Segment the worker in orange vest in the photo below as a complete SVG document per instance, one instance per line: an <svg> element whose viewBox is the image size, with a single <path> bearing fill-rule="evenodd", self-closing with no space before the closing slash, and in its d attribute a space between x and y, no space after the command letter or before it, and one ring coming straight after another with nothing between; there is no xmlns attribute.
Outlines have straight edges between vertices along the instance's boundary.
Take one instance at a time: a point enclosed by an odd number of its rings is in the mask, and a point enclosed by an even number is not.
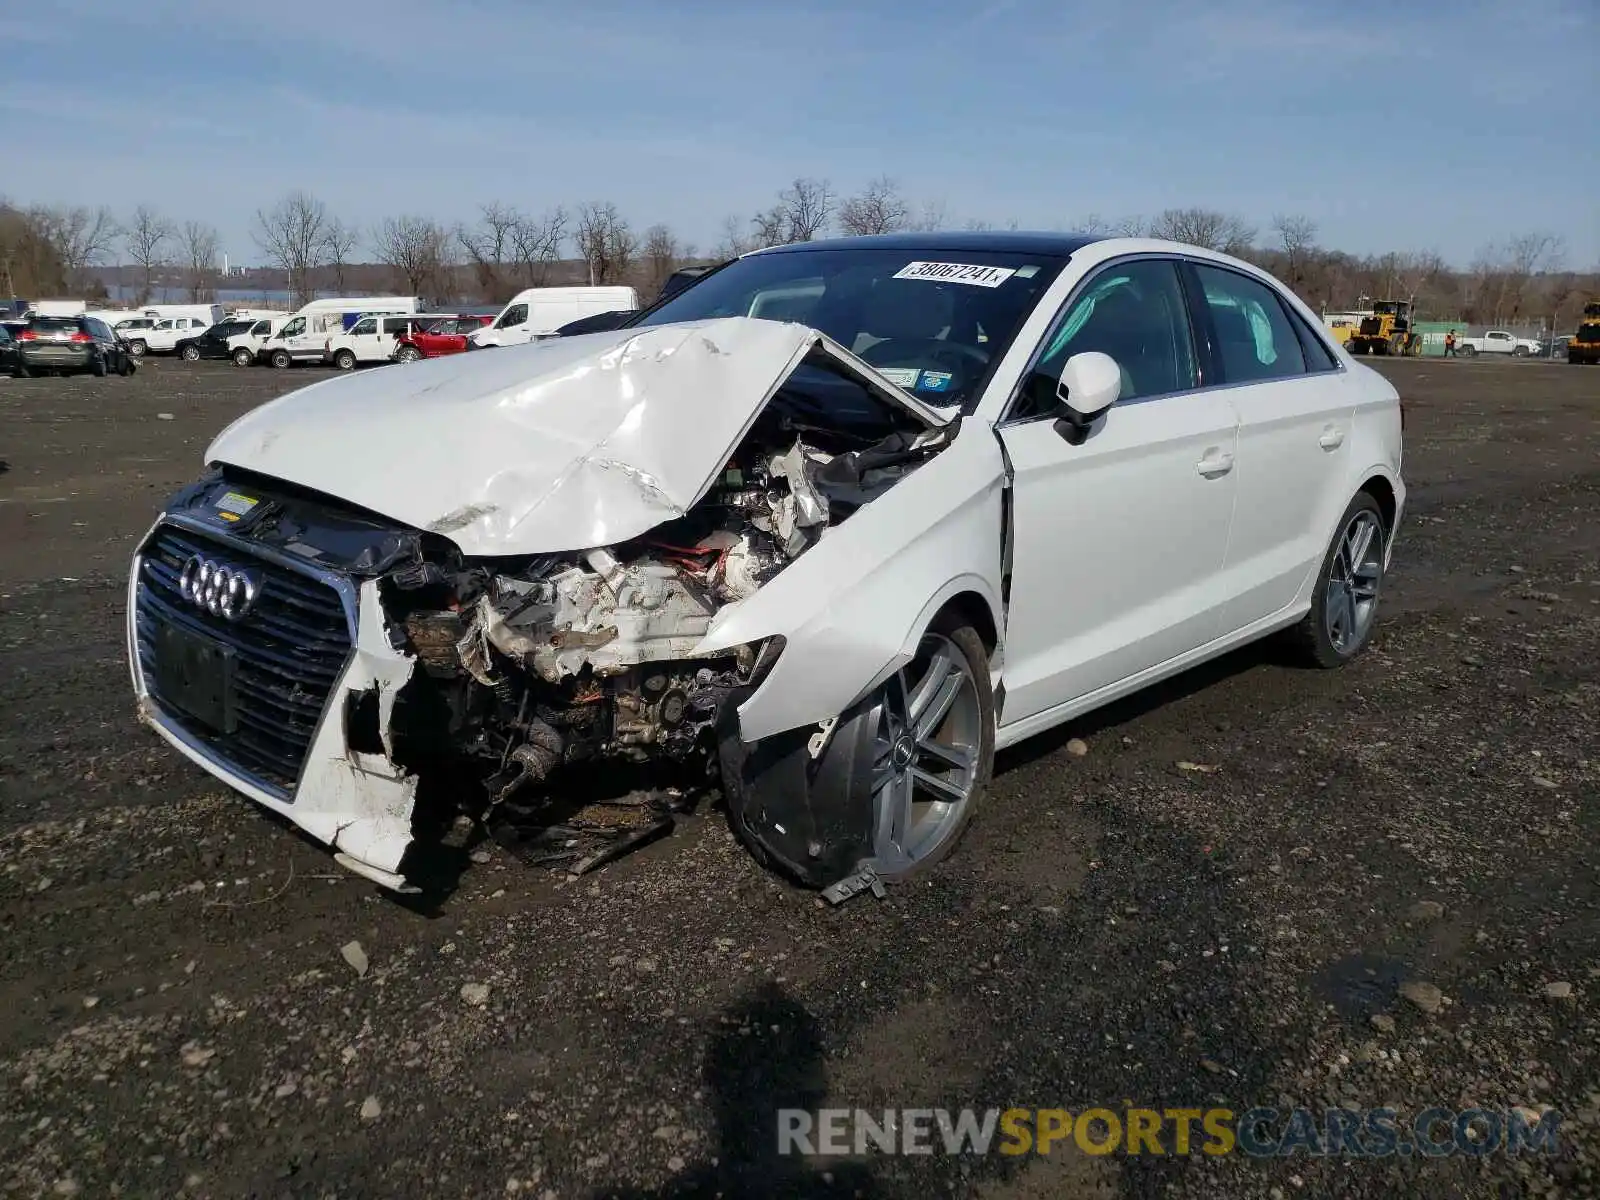
<svg viewBox="0 0 1600 1200"><path fill-rule="evenodd" d="M1445 339L1445 348L1444 353L1446 357L1452 357L1456 356L1456 350L1455 346L1456 340L1454 328L1447 332Z"/></svg>

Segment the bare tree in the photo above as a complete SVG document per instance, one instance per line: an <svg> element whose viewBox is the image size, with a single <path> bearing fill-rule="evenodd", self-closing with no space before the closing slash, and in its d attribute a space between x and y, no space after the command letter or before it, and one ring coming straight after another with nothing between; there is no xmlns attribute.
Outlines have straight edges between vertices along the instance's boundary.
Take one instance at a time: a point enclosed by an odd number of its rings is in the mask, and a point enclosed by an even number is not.
<svg viewBox="0 0 1600 1200"><path fill-rule="evenodd" d="M648 284L652 294L657 293L676 268L680 258L680 248L670 229L665 224L656 224L646 231L643 252L643 256L648 275Z"/></svg>
<svg viewBox="0 0 1600 1200"><path fill-rule="evenodd" d="M628 273L637 252L638 242L629 225L612 203L590 202L580 209L574 236L580 256L587 263L590 285L601 285L615 282Z"/></svg>
<svg viewBox="0 0 1600 1200"><path fill-rule="evenodd" d="M1544 232L1531 232L1514 237L1507 246L1505 257L1507 284L1507 300L1510 306L1509 316L1512 320L1523 315L1530 284L1536 275L1559 268L1564 255L1564 245L1558 236Z"/></svg>
<svg viewBox="0 0 1600 1200"><path fill-rule="evenodd" d="M26 211L0 198L0 290L0 296L51 294L67 290L66 273L60 256L36 210Z"/></svg>
<svg viewBox="0 0 1600 1200"><path fill-rule="evenodd" d="M1285 262L1285 273L1291 286L1298 288L1304 280L1308 258L1315 249L1318 225L1308 217L1290 214L1280 214L1273 218L1272 229L1278 236Z"/></svg>
<svg viewBox="0 0 1600 1200"><path fill-rule="evenodd" d="M129 259L141 268L142 278L137 304L148 303L154 293L156 274L170 264L169 247L176 234L175 226L150 206L141 204L134 211L124 231L124 246Z"/></svg>
<svg viewBox="0 0 1600 1200"><path fill-rule="evenodd" d="M1099 213L1091 212L1076 221L1073 227L1079 232L1088 236L1102 236L1111 232L1111 223Z"/></svg>
<svg viewBox="0 0 1600 1200"><path fill-rule="evenodd" d="M1150 235L1150 229L1149 222L1141 215L1132 215L1119 218L1110 223L1110 232L1125 237L1145 237Z"/></svg>
<svg viewBox="0 0 1600 1200"><path fill-rule="evenodd" d="M787 226L788 242L803 242L812 240L827 228L836 206L836 198L829 181L810 178L796 178L789 187L779 193L779 202L784 212Z"/></svg>
<svg viewBox="0 0 1600 1200"><path fill-rule="evenodd" d="M322 257L331 274L334 290L342 294L346 288L346 272L351 256L360 243L360 232L355 226L347 225L337 217L329 217L322 238Z"/></svg>
<svg viewBox="0 0 1600 1200"><path fill-rule="evenodd" d="M293 304L300 305L313 298L313 272L325 261L328 214L322 202L302 190L286 194L271 210L258 210L253 235L258 245L286 275L288 288Z"/></svg>
<svg viewBox="0 0 1600 1200"><path fill-rule="evenodd" d="M403 286L410 295L424 296L443 289L447 282L445 275L449 264L451 236L444 227L432 219L411 215L385 218L373 232L372 242L378 261L390 267L398 286Z"/></svg>
<svg viewBox="0 0 1600 1200"><path fill-rule="evenodd" d="M787 244L790 240L786 215L781 203L763 212L758 212L752 220L753 231L749 240L753 248L763 248Z"/></svg>
<svg viewBox="0 0 1600 1200"><path fill-rule="evenodd" d="M1200 208L1166 209L1152 221L1150 231L1152 236L1233 254L1242 254L1250 249L1256 235L1256 229L1237 216Z"/></svg>
<svg viewBox="0 0 1600 1200"><path fill-rule="evenodd" d="M735 258L753 248L750 240L744 231L744 224L738 216L730 215L724 218L722 238L712 249L712 256L720 261Z"/></svg>
<svg viewBox="0 0 1600 1200"><path fill-rule="evenodd" d="M214 298L219 242L218 230L203 221L191 220L184 223L179 238L185 266L186 284L191 304Z"/></svg>
<svg viewBox="0 0 1600 1200"><path fill-rule="evenodd" d="M472 269L480 296L491 299L503 299L510 294L505 275L514 264L515 235L524 219L516 209L496 202L491 202L480 207L478 224L470 228L463 225L457 229L456 236Z"/></svg>
<svg viewBox="0 0 1600 1200"><path fill-rule="evenodd" d="M923 202L916 217L908 223L908 228L921 232L936 232L946 229L949 223L948 204L942 199L932 199Z"/></svg>
<svg viewBox="0 0 1600 1200"><path fill-rule="evenodd" d="M967 231L978 232L988 231L993 229L993 223L987 219L979 218L970 218L964 223L964 227Z"/></svg>
<svg viewBox="0 0 1600 1200"><path fill-rule="evenodd" d="M542 286L548 278L551 269L561 258L561 248L567 237L568 215L563 208L557 207L538 217L518 216L509 233L523 287Z"/></svg>
<svg viewBox="0 0 1600 1200"><path fill-rule="evenodd" d="M84 275L89 268L100 263L116 242L121 232L109 209L102 206L92 209L85 207L42 207L31 210L30 217L37 230L48 242L62 265L68 288L81 288L84 284Z"/></svg>
<svg viewBox="0 0 1600 1200"><path fill-rule="evenodd" d="M846 201L839 210L839 225L844 232L851 235L867 235L893 232L905 228L909 215L909 207L892 178L881 177L870 182L862 192Z"/></svg>

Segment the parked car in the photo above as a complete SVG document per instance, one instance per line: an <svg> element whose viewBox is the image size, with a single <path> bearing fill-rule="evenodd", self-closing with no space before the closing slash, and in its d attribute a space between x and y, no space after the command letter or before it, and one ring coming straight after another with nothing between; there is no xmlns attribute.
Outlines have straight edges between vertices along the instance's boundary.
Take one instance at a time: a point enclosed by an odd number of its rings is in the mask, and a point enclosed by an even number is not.
<svg viewBox="0 0 1600 1200"><path fill-rule="evenodd" d="M464 352L468 347L468 334L489 324L495 318L493 314L446 317L433 321L423 328L398 336L392 356L397 363L410 363L425 358L441 357Z"/></svg>
<svg viewBox="0 0 1600 1200"><path fill-rule="evenodd" d="M351 370L362 364L386 363L394 359L401 339L412 335L440 320L446 319L445 314L372 315L360 317L347 332L331 334L325 341L323 361L341 370Z"/></svg>
<svg viewBox="0 0 1600 1200"><path fill-rule="evenodd" d="M19 373L25 375L46 372L65 373L88 372L98 376L114 373L125 376L132 373L136 365L126 345L108 325L96 318L85 316L33 317L17 336L20 359Z"/></svg>
<svg viewBox="0 0 1600 1200"><path fill-rule="evenodd" d="M209 327L196 336L181 338L175 344L174 348L178 357L185 361L197 361L203 359L229 359L232 354L229 339L248 332L255 322L247 319L230 319Z"/></svg>
<svg viewBox="0 0 1600 1200"><path fill-rule="evenodd" d="M206 449L207 474L166 503L131 561L129 654L142 716L183 755L336 850L342 866L402 890L455 811L538 813L542 796L613 759L720 781L734 829L763 860L835 895L914 875L941 860L983 803L996 751L1280 629L1315 666L1341 667L1369 645L1404 501L1401 404L1391 383L1338 348L1291 289L1249 263L1215 252L1157 240L996 234L897 234L758 250L717 271L623 330L324 381L244 413Z"/></svg>
<svg viewBox="0 0 1600 1200"><path fill-rule="evenodd" d="M351 329L365 315L413 315L423 307L417 297L326 297L310 302L284 320L256 349L256 360L283 370L298 363L321 363L327 360L330 339Z"/></svg>
<svg viewBox="0 0 1600 1200"><path fill-rule="evenodd" d="M1490 330L1481 336L1457 337L1456 350L1459 356L1472 357L1478 354L1498 354L1519 357L1538 355L1542 349L1542 344L1539 340L1517 337L1510 332L1502 330Z"/></svg>
<svg viewBox="0 0 1600 1200"><path fill-rule="evenodd" d="M191 340L199 337L210 325L203 317L193 316L155 318L151 327L121 334L133 356L137 358L150 353L162 354L175 352L180 341Z"/></svg>
<svg viewBox="0 0 1600 1200"><path fill-rule="evenodd" d="M18 342L11 328L12 322L2 322L0 326L0 372L12 375L20 374L22 365Z"/></svg>

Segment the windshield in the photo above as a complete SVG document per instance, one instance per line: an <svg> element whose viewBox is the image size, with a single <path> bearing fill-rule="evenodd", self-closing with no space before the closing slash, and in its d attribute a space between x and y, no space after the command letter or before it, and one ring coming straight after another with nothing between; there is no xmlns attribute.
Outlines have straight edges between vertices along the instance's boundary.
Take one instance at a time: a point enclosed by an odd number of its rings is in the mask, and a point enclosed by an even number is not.
<svg viewBox="0 0 1600 1200"><path fill-rule="evenodd" d="M982 251L822 248L750 255L706 277L640 319L639 326L740 316L806 324L824 333L873 366L894 383L935 405L973 407L991 370L1004 353L1024 319L1059 272L1066 259L1047 255Z"/></svg>
<svg viewBox="0 0 1600 1200"><path fill-rule="evenodd" d="M1595 342L1600 342L1600 323L1587 323L1580 326L1576 332L1575 340L1586 343Z"/></svg>

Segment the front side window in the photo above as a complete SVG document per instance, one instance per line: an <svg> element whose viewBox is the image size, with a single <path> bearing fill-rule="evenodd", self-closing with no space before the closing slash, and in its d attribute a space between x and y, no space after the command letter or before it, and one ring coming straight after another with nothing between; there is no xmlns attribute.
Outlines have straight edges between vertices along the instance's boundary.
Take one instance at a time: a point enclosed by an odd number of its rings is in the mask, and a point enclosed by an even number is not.
<svg viewBox="0 0 1600 1200"><path fill-rule="evenodd" d="M523 324L528 320L529 308L527 304L516 304L507 309L504 314L497 323L496 328L506 328Z"/></svg>
<svg viewBox="0 0 1600 1200"><path fill-rule="evenodd" d="M1121 402L1187 391L1197 386L1196 359L1184 298L1175 263L1169 260L1136 260L1105 268L1081 289L1046 337L1038 362L1027 379L1011 417L1024 420L1054 412L1058 385L1065 364L1073 355L1093 351L1108 354L1122 370Z"/></svg>
<svg viewBox="0 0 1600 1200"><path fill-rule="evenodd" d="M365 318L356 322L351 331L354 335L372 334L376 332L377 328L377 323L375 318Z"/></svg>
<svg viewBox="0 0 1600 1200"><path fill-rule="evenodd" d="M1216 337L1224 383L1243 383L1305 375L1307 367L1300 340L1273 289L1241 273L1196 263L1193 267L1200 281Z"/></svg>
<svg viewBox="0 0 1600 1200"><path fill-rule="evenodd" d="M298 336L305 332L307 324L306 317L295 317L285 325L281 333L282 338Z"/></svg>

